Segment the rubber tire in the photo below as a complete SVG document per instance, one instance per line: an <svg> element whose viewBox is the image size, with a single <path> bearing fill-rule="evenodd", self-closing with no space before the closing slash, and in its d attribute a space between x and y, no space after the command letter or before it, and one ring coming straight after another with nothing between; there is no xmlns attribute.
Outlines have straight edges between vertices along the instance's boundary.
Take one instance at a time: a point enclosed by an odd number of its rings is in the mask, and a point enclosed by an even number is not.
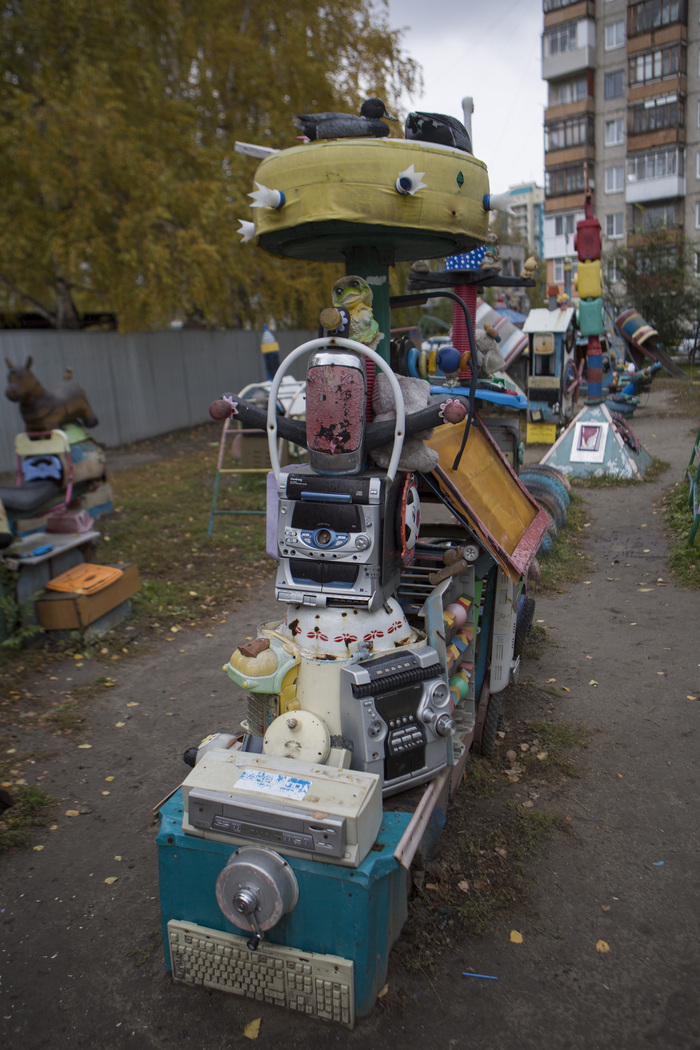
<svg viewBox="0 0 700 1050"><path fill-rule="evenodd" d="M497 732L502 724L505 708L504 696L503 691L489 696L486 714L478 747L478 753L488 760L492 759L495 755L496 751Z"/></svg>
<svg viewBox="0 0 700 1050"><path fill-rule="evenodd" d="M533 473L526 471L520 476L527 488L529 482L540 485L555 493L560 502L567 508L570 503L569 493L565 486L557 479L549 475L545 475L541 473Z"/></svg>
<svg viewBox="0 0 700 1050"><path fill-rule="evenodd" d="M534 599L530 597L525 597L517 618L513 654L514 658L521 656L527 638L531 630L534 617L536 603Z"/></svg>
<svg viewBox="0 0 700 1050"><path fill-rule="evenodd" d="M567 514L566 509L553 491L538 484L532 483L526 486L531 494L537 501L550 515L556 524L558 529L562 528L566 525L567 519Z"/></svg>
<svg viewBox="0 0 700 1050"><path fill-rule="evenodd" d="M553 547L553 541L551 536L548 531L542 538L542 541L536 553L539 556L545 557L552 553Z"/></svg>
<svg viewBox="0 0 700 1050"><path fill-rule="evenodd" d="M560 481L568 491L571 491L571 482L568 476L562 471L554 467L547 464L530 464L523 467L522 473L541 474L547 476L552 477L556 480Z"/></svg>

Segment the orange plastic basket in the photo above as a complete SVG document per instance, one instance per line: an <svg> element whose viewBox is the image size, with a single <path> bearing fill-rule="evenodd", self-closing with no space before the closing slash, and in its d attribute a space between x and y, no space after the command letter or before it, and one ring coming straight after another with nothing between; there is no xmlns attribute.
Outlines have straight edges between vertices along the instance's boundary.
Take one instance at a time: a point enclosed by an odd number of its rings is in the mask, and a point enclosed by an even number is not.
<svg viewBox="0 0 700 1050"><path fill-rule="evenodd" d="M46 589L66 593L78 593L88 595L98 592L113 583L123 575L122 570L117 567L87 563L82 563L52 579L46 585Z"/></svg>

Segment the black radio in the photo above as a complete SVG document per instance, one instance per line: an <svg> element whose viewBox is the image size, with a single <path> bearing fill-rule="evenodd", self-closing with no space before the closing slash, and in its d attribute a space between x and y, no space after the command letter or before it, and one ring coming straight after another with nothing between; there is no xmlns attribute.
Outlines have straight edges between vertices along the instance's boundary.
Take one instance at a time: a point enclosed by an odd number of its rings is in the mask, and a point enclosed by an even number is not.
<svg viewBox="0 0 700 1050"><path fill-rule="evenodd" d="M341 671L340 712L342 736L353 741L351 768L379 774L382 778L384 796L433 779L447 764L447 742L455 727L450 712L450 696L437 652L428 646L417 649L407 649L344 667Z"/></svg>

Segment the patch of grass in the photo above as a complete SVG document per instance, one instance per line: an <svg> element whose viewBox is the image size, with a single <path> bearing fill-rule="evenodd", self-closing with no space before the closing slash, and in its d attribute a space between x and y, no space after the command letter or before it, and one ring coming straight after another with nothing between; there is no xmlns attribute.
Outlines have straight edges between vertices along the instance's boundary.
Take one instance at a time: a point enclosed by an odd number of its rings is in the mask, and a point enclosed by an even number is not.
<svg viewBox="0 0 700 1050"><path fill-rule="evenodd" d="M540 624L533 624L527 636L523 647L522 656L523 660L538 659L554 643L550 637L546 627Z"/></svg>
<svg viewBox="0 0 700 1050"><path fill-rule="evenodd" d="M143 966L161 946L161 931L158 929L150 929L147 942L134 948L128 952L128 956L134 960L134 964L137 968Z"/></svg>
<svg viewBox="0 0 700 1050"><path fill-rule="evenodd" d="M541 745L552 753L557 754L564 750L575 747L583 747L587 744L590 735L588 729L582 725L573 725L568 723L545 721L531 721L526 723L528 727L536 736Z"/></svg>
<svg viewBox="0 0 700 1050"><path fill-rule="evenodd" d="M675 394L674 403L674 410L683 415L692 417L696 420L700 415L700 362L693 366L685 362L680 365L687 378L673 377L666 375L658 376L654 381L652 389L672 390Z"/></svg>
<svg viewBox="0 0 700 1050"><path fill-rule="evenodd" d="M570 497L566 526L560 530L553 544L552 552L539 560L541 571L541 578L534 589L536 593L551 593L561 589L562 584L571 584L579 582L586 577L592 560L583 547L586 523L590 523L590 519L587 515L583 498L572 490Z"/></svg>
<svg viewBox="0 0 700 1050"><path fill-rule="evenodd" d="M688 540L693 519L692 508L688 506L688 481L677 482L666 494L663 501L665 523L671 544L667 562L675 580L682 585L694 589L700 589L700 528L696 534L693 546L689 545Z"/></svg>
<svg viewBox="0 0 700 1050"><path fill-rule="evenodd" d="M50 724L63 733L70 734L78 731L83 728L85 721L84 715L80 712L78 704L76 700L72 699L59 704L50 712L42 716L41 721Z"/></svg>
<svg viewBox="0 0 700 1050"><path fill-rule="evenodd" d="M14 785L8 793L10 804L4 811L0 820L0 852L29 846L33 841L35 828L47 825L55 799L42 789L35 786Z"/></svg>
<svg viewBox="0 0 700 1050"><path fill-rule="evenodd" d="M515 906L527 913L529 905L529 862L555 834L571 830L567 820L543 802L543 795L561 789L564 777L576 777L580 773L569 757L572 750L586 745L589 733L584 726L538 720L506 721L495 755L490 761L470 754L459 789L452 796L446 826L441 838L439 855L414 876L416 891L410 903L408 919L392 957L409 972L428 975L438 970L443 955L457 948L464 938L488 934L500 914ZM519 699L526 703L543 699L543 689L530 685L509 691L509 710Z"/></svg>
<svg viewBox="0 0 700 1050"><path fill-rule="evenodd" d="M115 514L105 521L104 554L113 562L137 562L143 587L133 600L134 614L130 624L138 629L145 627L159 630L218 617L228 603L250 597L265 579L272 576L273 564L265 553L265 516L244 515L217 515L211 540L207 536L212 491L218 448L210 448L170 459L158 472L151 466L138 467L116 475L112 482L115 494ZM216 507L249 510L265 508L266 484L264 475L224 475Z"/></svg>
<svg viewBox="0 0 700 1050"><path fill-rule="evenodd" d="M605 474L593 476L572 478L572 484L578 488L587 489L595 489L611 487L628 487L657 480L671 465L657 457L653 457L652 462L644 474L643 478L621 478L611 474Z"/></svg>
<svg viewBox="0 0 700 1050"><path fill-rule="evenodd" d="M516 906L526 909L529 895L529 878L525 863L562 824L554 814L524 810L520 806L505 804L499 812L497 822L475 822L472 804L466 791L460 791L461 798L453 805L441 845L440 858L426 866L424 876L410 903L408 919L394 953L408 972L437 972L440 955L451 950L464 938L483 936L489 932L499 914Z"/></svg>

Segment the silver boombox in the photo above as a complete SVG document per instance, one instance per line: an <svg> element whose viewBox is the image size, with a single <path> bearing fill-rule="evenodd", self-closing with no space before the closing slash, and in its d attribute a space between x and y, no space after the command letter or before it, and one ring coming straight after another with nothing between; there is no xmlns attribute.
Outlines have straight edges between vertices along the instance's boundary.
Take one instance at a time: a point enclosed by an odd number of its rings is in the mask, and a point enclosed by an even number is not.
<svg viewBox="0 0 700 1050"><path fill-rule="evenodd" d="M390 483L383 472L366 472L360 475L330 476L316 474L306 465L280 474L278 488L279 503L277 544L279 557L276 584L276 600L316 606L344 605L374 610L393 594L398 585L401 567L401 556L397 546L397 506L400 489L399 482Z"/></svg>
<svg viewBox="0 0 700 1050"><path fill-rule="evenodd" d="M454 724L450 711L450 696L436 650L427 646L422 648L401 650L369 660L343 667L341 673L340 715L342 736L353 741L351 768L380 775L383 781L383 795L386 796L432 779L447 765L447 742L453 732Z"/></svg>

